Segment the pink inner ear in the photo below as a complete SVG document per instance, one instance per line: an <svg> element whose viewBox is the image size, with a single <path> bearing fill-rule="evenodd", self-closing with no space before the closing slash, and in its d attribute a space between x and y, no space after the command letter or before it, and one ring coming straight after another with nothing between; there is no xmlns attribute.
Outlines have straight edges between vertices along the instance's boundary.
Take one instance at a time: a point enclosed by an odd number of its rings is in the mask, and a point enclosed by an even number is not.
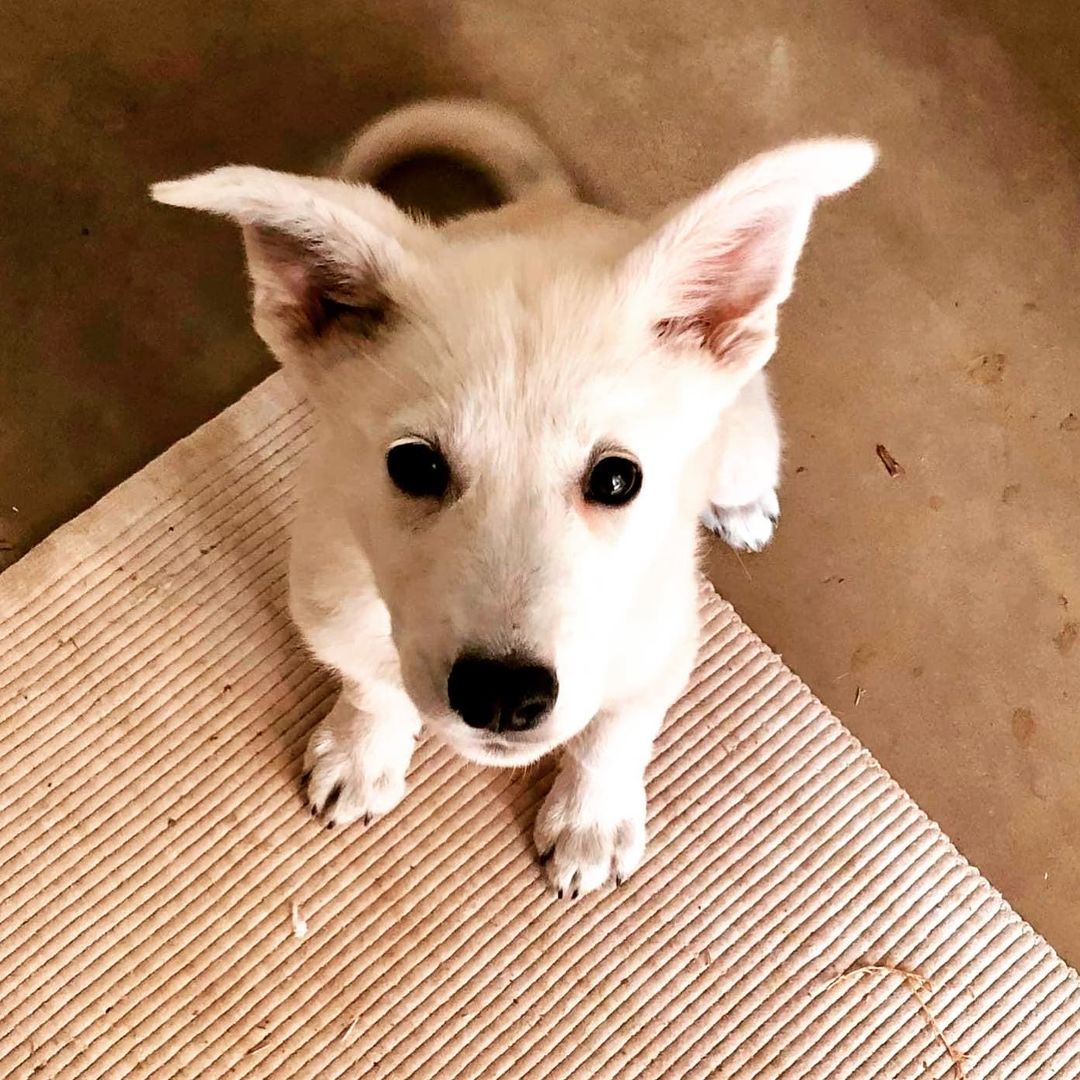
<svg viewBox="0 0 1080 1080"><path fill-rule="evenodd" d="M313 245L275 230L249 226L244 231L251 275L256 288L256 303L266 312L272 311L281 326L293 334L318 335L331 326L344 327L358 337L369 337L385 323L390 304L372 269L350 267L348 271L334 266Z"/></svg>
<svg viewBox="0 0 1080 1080"><path fill-rule="evenodd" d="M745 318L763 309L778 306L790 292L794 267L803 242L795 224L800 214L791 207L765 209L750 222L716 238L715 243L705 248L692 263L684 289L686 308L694 312L692 317L711 339L723 325Z"/></svg>
<svg viewBox="0 0 1080 1080"><path fill-rule="evenodd" d="M282 294L290 298L298 305L306 305L313 290L312 276L307 267L298 263L279 263L274 268L276 283Z"/></svg>
<svg viewBox="0 0 1080 1080"><path fill-rule="evenodd" d="M275 230L256 226L245 226L244 234L250 272L255 288L257 306L268 312L272 311L277 319L293 333L309 333L315 329L319 320L318 291L315 268L315 254L300 241Z"/></svg>
<svg viewBox="0 0 1080 1080"><path fill-rule="evenodd" d="M282 301L299 300L310 286L309 265L312 253L305 251L300 242L278 231L260 226L247 225L242 229L249 263L249 272L257 285L272 289Z"/></svg>

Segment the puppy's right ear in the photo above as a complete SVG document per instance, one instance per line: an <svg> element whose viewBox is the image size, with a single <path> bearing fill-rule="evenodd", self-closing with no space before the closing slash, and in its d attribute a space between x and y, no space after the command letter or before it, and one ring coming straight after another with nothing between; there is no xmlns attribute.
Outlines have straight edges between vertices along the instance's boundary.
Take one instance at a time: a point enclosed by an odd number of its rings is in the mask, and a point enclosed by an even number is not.
<svg viewBox="0 0 1080 1080"><path fill-rule="evenodd" d="M152 198L166 204L202 210L229 217L242 226L253 295L255 329L283 364L296 366L310 378L329 353L316 347L332 332L345 328L357 342L378 334L392 313L391 292L394 280L409 273L415 248L426 230L372 188L333 180L298 176L250 167L228 166L185 179L154 184Z"/></svg>
<svg viewBox="0 0 1080 1080"><path fill-rule="evenodd" d="M668 344L702 351L736 384L743 384L768 361L776 346L779 307L791 293L797 264L817 202L847 189L867 175L876 160L876 148L866 140L834 138L791 144L753 158L673 214L629 256L621 271L636 312L648 319L653 337Z"/></svg>

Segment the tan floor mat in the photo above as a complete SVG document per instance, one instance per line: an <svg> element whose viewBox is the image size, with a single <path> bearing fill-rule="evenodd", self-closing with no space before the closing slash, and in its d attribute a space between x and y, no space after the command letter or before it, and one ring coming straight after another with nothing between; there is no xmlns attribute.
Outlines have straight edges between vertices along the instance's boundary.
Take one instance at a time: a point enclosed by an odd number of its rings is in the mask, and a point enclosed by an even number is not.
<svg viewBox="0 0 1080 1080"><path fill-rule="evenodd" d="M433 1077L1022 1078L1080 1077L1080 982L722 600L704 595L705 645L693 685L667 722L650 773L650 849L647 863L622 889L569 904L544 891L527 831L551 771L517 774L474 768L423 742L404 805L374 826L327 833L301 809L297 780L304 737L331 701L332 687L302 655L284 614L284 555L292 473L308 420L277 376L122 486L0 577L0 1076L23 1077Z"/></svg>

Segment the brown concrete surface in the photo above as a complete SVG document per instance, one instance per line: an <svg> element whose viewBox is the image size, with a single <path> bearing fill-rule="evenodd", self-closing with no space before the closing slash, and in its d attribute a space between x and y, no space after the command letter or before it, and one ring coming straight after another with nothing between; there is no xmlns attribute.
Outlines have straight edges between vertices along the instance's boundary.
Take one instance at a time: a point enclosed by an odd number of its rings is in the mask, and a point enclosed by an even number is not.
<svg viewBox="0 0 1080 1080"><path fill-rule="evenodd" d="M1080 508L1080 314L1075 303L1080 238L1077 170L1080 30L1074 9L1045 0L1030 6L829 1L818 5L712 0L546 0L416 0L307 3L261 0L226 7L176 0L117 6L101 0L40 0L9 13L0 55L0 553L7 562L272 369L247 326L238 245L228 226L150 205L143 194L149 181L232 160L311 171L362 121L402 99L448 90L490 94L531 114L599 197L641 214L705 185L739 157L789 137L828 132L871 134L883 147L883 166L863 188L820 213L795 297L786 312L775 375L788 436L783 520L773 549L741 561L718 545L709 552L712 577L743 615L841 717L1011 901L1074 965L1080 956ZM891 479L874 450L885 445L905 470Z"/></svg>

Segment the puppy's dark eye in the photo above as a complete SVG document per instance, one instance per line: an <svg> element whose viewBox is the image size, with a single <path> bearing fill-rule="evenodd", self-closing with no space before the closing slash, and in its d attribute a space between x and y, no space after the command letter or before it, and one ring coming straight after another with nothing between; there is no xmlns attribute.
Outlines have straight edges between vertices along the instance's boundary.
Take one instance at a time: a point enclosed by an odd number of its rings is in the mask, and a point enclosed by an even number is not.
<svg viewBox="0 0 1080 1080"><path fill-rule="evenodd" d="M587 501L613 507L623 506L631 501L639 492L642 481L641 467L633 460L625 457L613 455L602 458L593 465L586 479L585 486L585 496Z"/></svg>
<svg viewBox="0 0 1080 1080"><path fill-rule="evenodd" d="M386 455L387 472L392 482L402 493L415 498L440 498L446 493L450 479L449 467L443 455L431 445L421 440L406 440L391 446Z"/></svg>

